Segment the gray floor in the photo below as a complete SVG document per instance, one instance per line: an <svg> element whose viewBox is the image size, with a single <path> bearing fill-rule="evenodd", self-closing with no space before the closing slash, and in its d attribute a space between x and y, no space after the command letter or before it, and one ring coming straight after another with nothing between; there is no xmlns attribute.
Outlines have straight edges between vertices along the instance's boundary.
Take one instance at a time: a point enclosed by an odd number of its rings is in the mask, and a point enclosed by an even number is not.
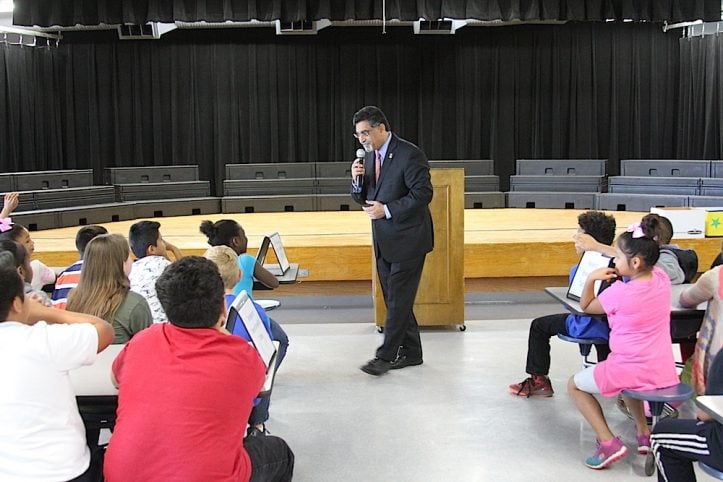
<svg viewBox="0 0 723 482"><path fill-rule="evenodd" d="M270 315L283 325L301 323L367 323L373 320L373 303L371 295L355 295L351 296L291 296L275 298L281 302L281 308L273 311ZM537 292L473 292L465 294L465 318L481 320L496 319L510 319L533 318L541 315L561 312L561 305L550 296L541 291ZM261 291L254 294L256 298L274 297L272 292ZM264 296L270 292L270 296Z"/></svg>
<svg viewBox="0 0 723 482"><path fill-rule="evenodd" d="M296 454L295 481L507 481L551 480L566 481L591 480L637 481L642 480L644 457L636 455L634 425L614 407L613 401L605 399L603 406L614 432L622 436L630 451L630 456L606 470L596 472L584 466L582 461L594 451L594 434L565 394L566 379L581 367L577 346L553 339L551 376L556 393L549 399L522 399L507 394L507 385L524 379L524 361L530 317L503 320L505 313L523 309L545 313L557 312L555 305L545 306L544 298L534 298L524 309L520 305L528 295L510 303L468 305L465 333L453 328L423 329L424 365L391 372L376 378L360 372L359 366L371 357L381 338L370 321L371 305L340 308L332 300L325 306L317 296L314 300L284 300L284 305L271 314L284 325L291 339L288 355L277 376L268 427L271 432L286 439ZM692 404L681 407L682 416L693 416ZM496 318L471 317L470 313L497 314ZM308 301L316 309L298 307ZM297 322L310 316L313 322ZM484 302L485 295L473 298ZM297 323L286 322L289 316Z"/></svg>

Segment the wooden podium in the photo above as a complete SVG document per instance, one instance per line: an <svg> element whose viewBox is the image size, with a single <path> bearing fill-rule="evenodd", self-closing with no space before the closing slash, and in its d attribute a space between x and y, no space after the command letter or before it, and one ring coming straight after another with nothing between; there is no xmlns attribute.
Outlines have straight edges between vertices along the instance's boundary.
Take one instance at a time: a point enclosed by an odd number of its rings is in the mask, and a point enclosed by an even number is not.
<svg viewBox="0 0 723 482"><path fill-rule="evenodd" d="M460 330L465 331L464 318L464 170L460 168L431 169L431 177L434 193L430 208L434 226L434 250L427 255L414 306L414 312L419 326L459 325ZM386 316L386 309L377 273L373 250L372 251L372 277L374 300L375 322L382 332Z"/></svg>

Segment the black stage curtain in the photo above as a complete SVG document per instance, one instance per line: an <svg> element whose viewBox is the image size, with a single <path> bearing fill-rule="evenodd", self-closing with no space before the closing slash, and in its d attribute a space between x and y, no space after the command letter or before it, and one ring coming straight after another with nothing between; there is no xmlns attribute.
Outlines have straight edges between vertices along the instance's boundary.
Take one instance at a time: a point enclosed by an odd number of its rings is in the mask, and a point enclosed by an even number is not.
<svg viewBox="0 0 723 482"><path fill-rule="evenodd" d="M260 20L265 21L276 20L289 21L326 19L339 21L381 19L385 13L387 19L413 21L421 18L432 20L444 18L512 21L517 20L605 21L605 19L678 22L702 19L708 21L720 20L721 5L719 0L428 0L386 0L386 13L382 12L382 0L174 0L15 0L14 21L16 25L62 26L110 24L143 24L149 21L167 22L182 21L190 22L203 21L211 22Z"/></svg>
<svg viewBox="0 0 723 482"><path fill-rule="evenodd" d="M704 37L680 38L680 92L678 136L679 140L677 153L679 158L700 159L723 159L723 37L716 35L709 35Z"/></svg>
<svg viewBox="0 0 723 482"><path fill-rule="evenodd" d="M15 45L0 44L0 165L3 171L16 171L47 170L65 167L74 167L72 162L66 163L63 157L63 149L61 121L62 116L60 102L64 95L58 90L57 79L63 76L64 68L56 51L45 48L34 48Z"/></svg>
<svg viewBox="0 0 723 482"><path fill-rule="evenodd" d="M414 36L405 29L393 29L383 36L375 29L328 29L313 37L280 38L262 29L172 32L159 41L118 41L112 33L67 34L58 51L5 47L5 68L20 76L4 75L5 123L2 161L5 170L37 170L53 168L94 168L99 182L105 166L199 164L202 178L212 180L220 187L226 163L352 160L356 147L350 118L359 107L374 103L386 111L394 131L420 145L431 159L493 158L504 188L518 158L611 158L610 174L617 174L617 159L628 157L674 157L678 91L678 38L654 25L616 24L572 24L561 26L527 26L459 31L455 36ZM13 57L18 66L7 68Z"/></svg>
<svg viewBox="0 0 723 482"><path fill-rule="evenodd" d="M113 34L68 34L58 50L66 68L61 82L63 162L95 168L98 177L105 166L199 164L202 177L220 185L226 163L293 162L351 160L358 145L352 136L351 116L361 105L376 104L387 113L393 130L422 147L430 159L493 159L504 188L518 158L611 158L610 174L617 174L617 159L631 157L674 158L678 75L678 37L652 24L573 24L561 26L529 26L461 30L454 36L415 36L406 29L393 29L384 36L375 29L327 29L312 37L281 38L260 29L172 32L159 41L118 41ZM21 158L33 164L41 159Z"/></svg>

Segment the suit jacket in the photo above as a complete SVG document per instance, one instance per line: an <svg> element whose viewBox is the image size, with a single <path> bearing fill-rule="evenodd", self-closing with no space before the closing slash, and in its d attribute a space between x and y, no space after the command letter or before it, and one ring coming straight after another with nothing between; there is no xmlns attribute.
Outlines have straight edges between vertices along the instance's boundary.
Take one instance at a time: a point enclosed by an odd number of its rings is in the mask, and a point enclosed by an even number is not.
<svg viewBox="0 0 723 482"><path fill-rule="evenodd" d="M390 262L397 262L426 254L433 249L433 228L431 214L428 206L432 199L433 193L429 169L429 164L425 155L417 146L392 134L378 182L375 182L375 152L366 153L364 161L365 171L362 189L356 191L353 186L351 196L358 204L364 204L366 200L376 200L386 205L391 215L390 219L385 218L372 220L372 231L376 258L381 257Z"/></svg>

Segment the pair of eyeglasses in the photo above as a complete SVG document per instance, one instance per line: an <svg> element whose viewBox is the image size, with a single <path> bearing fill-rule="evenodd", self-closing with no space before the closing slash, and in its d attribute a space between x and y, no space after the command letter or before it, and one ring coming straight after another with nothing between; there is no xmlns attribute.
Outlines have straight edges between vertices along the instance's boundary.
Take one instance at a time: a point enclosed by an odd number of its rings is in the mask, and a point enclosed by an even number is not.
<svg viewBox="0 0 723 482"><path fill-rule="evenodd" d="M368 138L370 134L371 130L362 130L364 131L354 133L353 136L358 139L363 138ZM374 125L370 125L372 129L377 127L380 125L378 124Z"/></svg>

